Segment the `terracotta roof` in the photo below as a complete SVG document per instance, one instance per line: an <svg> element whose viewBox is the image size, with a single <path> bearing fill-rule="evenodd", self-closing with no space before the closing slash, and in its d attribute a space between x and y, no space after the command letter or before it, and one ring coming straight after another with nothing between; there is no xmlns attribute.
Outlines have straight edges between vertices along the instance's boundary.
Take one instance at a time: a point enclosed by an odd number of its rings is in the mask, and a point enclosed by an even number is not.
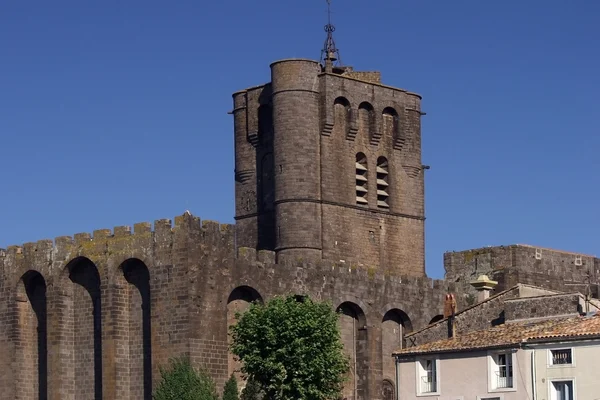
<svg viewBox="0 0 600 400"><path fill-rule="evenodd" d="M489 348L510 347L516 347L522 344L535 342L552 341L557 339L570 340L585 339L600 335L600 313L589 316L566 317L541 320L525 320L503 324L489 329L471 332L452 338L441 340L403 349L396 351L394 355L403 355L433 353L457 352Z"/></svg>
<svg viewBox="0 0 600 400"><path fill-rule="evenodd" d="M549 293L560 294L564 294L566 293L527 284L519 283L518 284L510 288L500 292L496 293L488 298L465 308L455 313L455 317L471 310L477 308L486 303L495 300L499 297L513 291L517 291L524 287L533 288L543 290ZM447 323L447 317L442 319L415 331L413 331L407 334L406 337L410 337L418 334L426 330L430 329L434 326L440 324ZM538 296L530 296L528 297L516 297L522 299L534 297ZM542 296L547 296L551 294L539 295Z"/></svg>

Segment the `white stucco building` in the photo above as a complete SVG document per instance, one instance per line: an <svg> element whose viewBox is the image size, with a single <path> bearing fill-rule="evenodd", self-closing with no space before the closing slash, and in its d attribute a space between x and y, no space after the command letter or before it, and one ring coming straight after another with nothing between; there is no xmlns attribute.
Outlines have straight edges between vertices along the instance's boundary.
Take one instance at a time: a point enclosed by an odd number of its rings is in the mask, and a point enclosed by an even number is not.
<svg viewBox="0 0 600 400"><path fill-rule="evenodd" d="M600 314L590 313L582 316L557 317L531 320L510 321L495 327L399 350L395 355L397 372L396 383L398 400L580 400L600 400Z"/></svg>

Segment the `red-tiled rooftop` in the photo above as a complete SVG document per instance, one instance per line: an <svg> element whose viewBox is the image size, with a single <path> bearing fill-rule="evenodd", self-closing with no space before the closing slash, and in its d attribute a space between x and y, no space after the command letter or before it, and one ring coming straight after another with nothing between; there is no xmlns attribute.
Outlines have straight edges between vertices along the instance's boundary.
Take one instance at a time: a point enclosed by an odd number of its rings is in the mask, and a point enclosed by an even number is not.
<svg viewBox="0 0 600 400"><path fill-rule="evenodd" d="M521 344L544 341L565 340L579 340L600 337L600 313L589 316L581 316L546 319L542 321L538 320L524 320L516 322L509 322L489 329L466 333L457 337L441 340L399 350L393 353L399 356L404 355L434 353L445 353L467 351L482 349L509 347L517 347Z"/></svg>

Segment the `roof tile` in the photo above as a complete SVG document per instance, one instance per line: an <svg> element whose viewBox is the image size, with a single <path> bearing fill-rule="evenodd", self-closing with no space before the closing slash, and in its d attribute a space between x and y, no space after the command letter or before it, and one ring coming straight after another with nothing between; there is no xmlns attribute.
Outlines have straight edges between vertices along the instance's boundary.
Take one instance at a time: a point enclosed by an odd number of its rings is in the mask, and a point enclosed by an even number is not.
<svg viewBox="0 0 600 400"><path fill-rule="evenodd" d="M448 352L454 352L499 347L512 347L523 343L547 339L551 340L557 338L584 339L588 336L600 335L600 314L595 314L591 316L582 316L547 319L541 321L526 320L515 322L510 322L489 329L467 333L463 335L402 349L394 352L394 355L403 355Z"/></svg>

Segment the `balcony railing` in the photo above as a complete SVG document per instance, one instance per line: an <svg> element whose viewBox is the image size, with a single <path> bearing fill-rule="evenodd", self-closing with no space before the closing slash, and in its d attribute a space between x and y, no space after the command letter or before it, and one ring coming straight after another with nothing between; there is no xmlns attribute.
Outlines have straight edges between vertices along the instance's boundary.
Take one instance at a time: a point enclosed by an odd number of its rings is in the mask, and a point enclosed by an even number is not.
<svg viewBox="0 0 600 400"><path fill-rule="evenodd" d="M436 382L430 380L426 377L422 377L421 388L421 393L432 393L436 391Z"/></svg>
<svg viewBox="0 0 600 400"><path fill-rule="evenodd" d="M510 376L497 376L497 388L512 388L513 386L513 378Z"/></svg>

